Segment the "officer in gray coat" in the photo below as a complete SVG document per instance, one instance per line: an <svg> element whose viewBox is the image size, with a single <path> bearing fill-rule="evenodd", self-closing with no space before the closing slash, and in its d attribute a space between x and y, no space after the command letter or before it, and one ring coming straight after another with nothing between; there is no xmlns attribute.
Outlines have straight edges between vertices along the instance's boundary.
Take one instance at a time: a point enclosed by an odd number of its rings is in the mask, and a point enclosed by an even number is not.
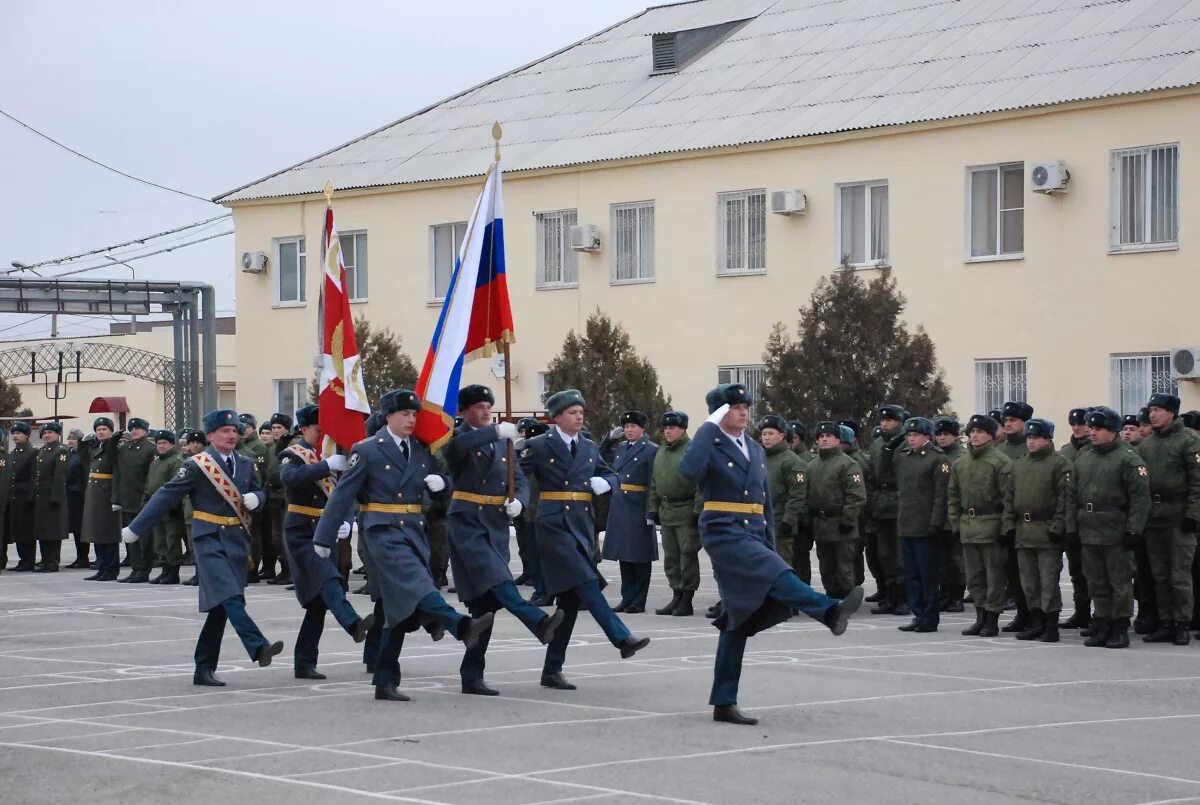
<svg viewBox="0 0 1200 805"><path fill-rule="evenodd" d="M622 581L620 602L614 612L644 613L652 575L652 563L659 558L656 530L653 521L649 519L648 496L654 460L658 447L646 437L646 428L649 421L647 415L639 411L628 411L619 416L624 438L616 447L612 464L619 480L619 486L613 490L602 553L602 559L619 562Z"/></svg>

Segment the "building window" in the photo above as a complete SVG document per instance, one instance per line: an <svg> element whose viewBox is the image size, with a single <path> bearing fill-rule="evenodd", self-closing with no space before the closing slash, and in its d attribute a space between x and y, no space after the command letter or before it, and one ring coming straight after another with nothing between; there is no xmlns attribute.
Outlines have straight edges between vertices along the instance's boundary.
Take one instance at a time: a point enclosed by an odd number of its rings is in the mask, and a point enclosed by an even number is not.
<svg viewBox="0 0 1200 805"><path fill-rule="evenodd" d="M975 365L976 395L977 412L984 413L994 409L1002 408L1004 403L1008 401L1026 402L1028 392L1027 363L1025 357L1016 359L976 360Z"/></svg>
<svg viewBox="0 0 1200 805"><path fill-rule="evenodd" d="M353 232L339 235L341 255L346 274L346 281L349 300L354 301L366 301L368 292L368 267L367 232Z"/></svg>
<svg viewBox="0 0 1200 805"><path fill-rule="evenodd" d="M281 304L301 304L305 302L306 268L305 238L297 238L281 239L276 241L277 289L277 302Z"/></svg>
<svg viewBox="0 0 1200 805"><path fill-rule="evenodd" d="M1111 359L1111 396L1114 407L1123 414L1135 414L1145 405L1152 394L1161 392L1178 396L1178 382L1172 377L1169 353L1154 353L1138 355L1114 355Z"/></svg>
<svg viewBox="0 0 1200 805"><path fill-rule="evenodd" d="M612 205L611 207L613 252L613 260L612 283L650 281L654 280L654 201Z"/></svg>
<svg viewBox="0 0 1200 805"><path fill-rule="evenodd" d="M756 365L732 366L719 367L717 371L717 384L736 383L744 384L750 392L755 402L750 406L750 417L752 421L757 418L757 402L760 398L761 388L765 380L766 365L760 364Z"/></svg>
<svg viewBox="0 0 1200 805"><path fill-rule="evenodd" d="M284 413L294 416L296 410L307 403L307 381L302 379L284 379L274 381L275 386L276 412Z"/></svg>
<svg viewBox="0 0 1200 805"><path fill-rule="evenodd" d="M1023 252L1024 163L1015 163L974 168L969 169L968 194L968 253L970 258L992 258L1020 256Z"/></svg>
<svg viewBox="0 0 1200 805"><path fill-rule="evenodd" d="M889 254L888 231L888 186L886 180L842 185L838 186L837 221L837 242L839 246L838 262L854 266L865 266L886 263Z"/></svg>
<svg viewBox="0 0 1200 805"><path fill-rule="evenodd" d="M1110 243L1113 251L1176 247L1178 240L1178 205L1179 185L1177 144L1112 151L1111 169L1112 217Z"/></svg>
<svg viewBox="0 0 1200 805"><path fill-rule="evenodd" d="M578 223L577 210L560 210L536 214L537 239L537 276L536 283L538 288L570 287L578 285L578 253L570 246L570 228Z"/></svg>
<svg viewBox="0 0 1200 805"><path fill-rule="evenodd" d="M467 228L466 222L430 226L431 301L442 301L445 297Z"/></svg>
<svg viewBox="0 0 1200 805"><path fill-rule="evenodd" d="M717 270L719 275L765 272L766 218L766 190L752 190L721 193L717 194Z"/></svg>
<svg viewBox="0 0 1200 805"><path fill-rule="evenodd" d="M537 386L539 405L544 407L550 392L548 386L548 372L542 371L537 373Z"/></svg>

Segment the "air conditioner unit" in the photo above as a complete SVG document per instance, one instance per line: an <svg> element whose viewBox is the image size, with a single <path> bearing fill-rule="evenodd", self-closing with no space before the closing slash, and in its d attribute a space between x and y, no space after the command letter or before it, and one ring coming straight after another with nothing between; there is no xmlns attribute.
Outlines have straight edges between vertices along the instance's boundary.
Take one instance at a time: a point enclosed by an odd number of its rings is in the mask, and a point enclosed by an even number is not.
<svg viewBox="0 0 1200 805"><path fill-rule="evenodd" d="M1170 354L1171 370L1172 377L1178 379L1195 379L1200 378L1200 347L1185 347L1172 349Z"/></svg>
<svg viewBox="0 0 1200 805"><path fill-rule="evenodd" d="M597 226L588 224L572 225L569 230L570 244L572 249L576 251L593 252L599 251L601 243Z"/></svg>
<svg viewBox="0 0 1200 805"><path fill-rule="evenodd" d="M1064 161L1057 160L1034 163L1031 169L1030 176L1031 187L1036 192L1048 194L1067 192L1070 179L1070 172L1066 169Z"/></svg>
<svg viewBox="0 0 1200 805"><path fill-rule="evenodd" d="M247 252L242 254L241 261L242 271L246 273L262 273L266 271L267 263L267 257L265 253L261 251Z"/></svg>
<svg viewBox="0 0 1200 805"><path fill-rule="evenodd" d="M771 213L783 215L802 214L806 213L806 196L800 189L773 191L771 195Z"/></svg>

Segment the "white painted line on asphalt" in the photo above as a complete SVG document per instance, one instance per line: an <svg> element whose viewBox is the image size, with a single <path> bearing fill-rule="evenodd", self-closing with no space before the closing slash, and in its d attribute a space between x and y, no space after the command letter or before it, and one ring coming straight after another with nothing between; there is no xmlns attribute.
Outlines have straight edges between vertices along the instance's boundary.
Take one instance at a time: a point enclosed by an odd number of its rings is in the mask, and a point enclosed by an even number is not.
<svg viewBox="0 0 1200 805"><path fill-rule="evenodd" d="M216 738L196 738L182 741L159 743L120 748L108 750L98 750L104 754L118 754L123 752L136 751L141 751L151 749L195 744L221 740Z"/></svg>
<svg viewBox="0 0 1200 805"><path fill-rule="evenodd" d="M332 774L344 772L354 772L372 769L403 765L408 765L407 760L399 759L394 761L346 768L338 768L323 770L280 775L283 778L294 780L295 779L304 778L326 774Z"/></svg>

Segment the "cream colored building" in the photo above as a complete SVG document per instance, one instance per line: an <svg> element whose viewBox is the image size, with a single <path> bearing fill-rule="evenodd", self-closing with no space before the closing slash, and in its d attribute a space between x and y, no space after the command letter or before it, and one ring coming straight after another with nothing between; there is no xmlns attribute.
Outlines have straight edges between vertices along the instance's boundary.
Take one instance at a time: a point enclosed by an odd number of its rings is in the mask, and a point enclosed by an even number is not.
<svg viewBox="0 0 1200 805"><path fill-rule="evenodd" d="M430 340L456 243L492 156L491 122L504 123L506 269L519 340L513 349L515 409L538 408L542 373L570 331L598 307L625 326L679 408L698 414L705 391L721 379L758 380L764 342L774 321L793 323L816 282L847 255L866 276L889 264L909 302L905 319L930 331L960 416L1022 398L1061 424L1072 406L1105 403L1135 411L1152 390L1174 389L1166 357L1172 348L1200 344L1196 313L1200 205L1187 201L1200 185L1200 22L1173 0L1086 5L978 0L944 7L822 4L802 0L702 1L654 8L606 31L322 155L220 197L235 213L237 254L263 252L266 271L238 274L239 354L270 356L237 366L238 402L256 412L293 405L312 373L325 182L339 187L334 204L352 282L365 283L354 313L397 332L418 364ZM462 382L494 382L487 360L467 365ZM1200 407L1200 394L1189 380L1178 385L1189 407ZM570 225L586 247L594 225L599 250L573 250ZM1040 192L1033 183L1055 188L1062 168L1067 192Z"/></svg>

